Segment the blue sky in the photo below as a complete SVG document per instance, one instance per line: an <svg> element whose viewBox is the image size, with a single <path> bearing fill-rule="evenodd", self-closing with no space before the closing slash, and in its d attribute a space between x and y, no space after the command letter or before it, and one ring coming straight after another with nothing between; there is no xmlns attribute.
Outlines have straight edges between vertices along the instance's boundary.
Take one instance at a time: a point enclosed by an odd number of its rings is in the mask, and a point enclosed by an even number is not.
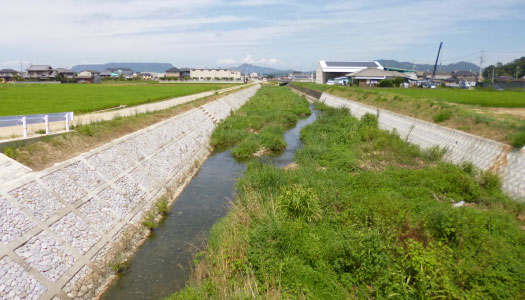
<svg viewBox="0 0 525 300"><path fill-rule="evenodd" d="M347 1L205 0L151 0L97 0L81 1L59 0L19 0L1 2L0 19L5 26L0 35L0 68L8 67L18 69L29 64L49 64L55 67L70 67L77 64L115 62L169 62L179 67L232 66L249 63L279 68L293 68L299 70L313 70L318 60L359 60L392 59L421 63L433 63L440 40L444 42L441 62L445 64L461 60L479 63L480 51L484 51L485 65L512 60L525 55L525 0L471 1L460 0L420 1L380 0L372 1Z"/></svg>

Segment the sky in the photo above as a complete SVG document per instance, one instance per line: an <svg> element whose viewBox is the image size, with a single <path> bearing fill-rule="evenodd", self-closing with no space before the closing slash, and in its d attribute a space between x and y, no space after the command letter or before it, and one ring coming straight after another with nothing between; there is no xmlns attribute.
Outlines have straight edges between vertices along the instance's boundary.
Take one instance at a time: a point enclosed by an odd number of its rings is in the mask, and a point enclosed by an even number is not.
<svg viewBox="0 0 525 300"><path fill-rule="evenodd" d="M318 60L343 61L364 61L384 59L433 64L440 41L444 42L440 61L443 65L463 60L479 64L482 50L485 65L501 62L505 63L525 55L525 0L476 1L458 0L407 1L393 0L358 1L258 0L92 0L84 1L62 0L0 0L0 16L3 26L0 36L0 68L26 68L31 64L46 64L55 67L69 67L79 64L117 62L166 62L178 67L229 67L247 63L283 69L314 70Z"/></svg>

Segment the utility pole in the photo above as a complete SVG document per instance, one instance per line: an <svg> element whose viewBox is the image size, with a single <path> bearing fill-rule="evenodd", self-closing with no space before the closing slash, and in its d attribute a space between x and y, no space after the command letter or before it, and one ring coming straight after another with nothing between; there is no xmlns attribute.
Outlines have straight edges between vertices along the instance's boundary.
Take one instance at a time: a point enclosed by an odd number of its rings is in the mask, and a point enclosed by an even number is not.
<svg viewBox="0 0 525 300"><path fill-rule="evenodd" d="M493 65L492 78L492 83L494 83L494 76L495 72L495 68Z"/></svg>
<svg viewBox="0 0 525 300"><path fill-rule="evenodd" d="M482 79L482 65L484 61L483 52L483 50L481 50L480 55L480 65L479 80L481 83Z"/></svg>

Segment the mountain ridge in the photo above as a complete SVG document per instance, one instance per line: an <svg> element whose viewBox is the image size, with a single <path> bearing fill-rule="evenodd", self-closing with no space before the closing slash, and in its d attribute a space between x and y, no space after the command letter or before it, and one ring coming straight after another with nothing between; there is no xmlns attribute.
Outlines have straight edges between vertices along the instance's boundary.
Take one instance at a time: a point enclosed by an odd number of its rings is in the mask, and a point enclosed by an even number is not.
<svg viewBox="0 0 525 300"><path fill-rule="evenodd" d="M379 59L378 62L384 67L398 68L410 70L414 69L416 71L428 71L433 72L434 64L415 64L408 62L400 62L395 60ZM449 65L437 65L437 72L451 72L464 71L479 72L479 66L473 63L461 61L460 62L448 64Z"/></svg>
<svg viewBox="0 0 525 300"><path fill-rule="evenodd" d="M109 68L131 68L135 72L150 72L163 73L174 66L170 63L121 63L109 62L111 63L99 64L87 64L77 65L72 67L72 71L76 72L85 71L83 70L103 71Z"/></svg>

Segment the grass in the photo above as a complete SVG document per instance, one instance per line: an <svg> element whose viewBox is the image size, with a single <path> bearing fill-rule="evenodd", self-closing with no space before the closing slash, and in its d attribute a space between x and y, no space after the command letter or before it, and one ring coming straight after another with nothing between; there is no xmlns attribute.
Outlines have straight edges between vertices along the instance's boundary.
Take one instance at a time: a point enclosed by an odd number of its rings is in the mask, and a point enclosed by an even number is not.
<svg viewBox="0 0 525 300"><path fill-rule="evenodd" d="M471 165L456 166L440 162L440 149L424 151L403 141L395 134L379 130L373 116L369 115L360 120L351 117L346 110L321 106L323 113L313 124L304 128L300 134L305 146L295 153L298 168L284 170L256 161L249 162L244 177L237 182L237 195L230 213L212 228L207 249L197 256L197 264L188 286L168 299L439 299L520 299L525 293L525 232L519 227L524 225L524 205L513 202L501 192L497 177L477 170ZM456 208L451 205L464 200L468 206Z"/></svg>
<svg viewBox="0 0 525 300"><path fill-rule="evenodd" d="M525 93L520 91L506 91L484 90L476 90L454 89L445 88L429 89L409 88L411 89L384 89L384 92L398 95L411 97L419 99L427 99L447 102L460 104L473 105L488 107L525 108Z"/></svg>
<svg viewBox="0 0 525 300"><path fill-rule="evenodd" d="M216 130L212 133L211 140L211 145L220 150L235 146L232 152L235 158L249 158L257 152L277 153L287 147L282 134L289 128L296 124L300 117L310 114L309 104L304 98L294 93L285 87L267 86L263 86L247 103L219 125Z"/></svg>
<svg viewBox="0 0 525 300"><path fill-rule="evenodd" d="M136 83L110 84L83 84L35 85L0 85L0 116L48 113L72 111L76 113L85 113L125 105L131 106L165 99L173 97L179 97L211 90L216 90L230 86L232 84L179 84L175 85L163 84L148 84Z"/></svg>
<svg viewBox="0 0 525 300"><path fill-rule="evenodd" d="M438 89L380 89L332 86L310 83L294 83L294 85L329 93L333 95L353 100L427 121L438 123L443 126L456 129L511 145L520 148L525 146L525 142L519 135L525 131L525 120L511 115L496 114L478 105L456 105L447 100L446 95L462 95L471 100L476 99L477 95L483 94L485 98L490 99L494 102L504 102L508 98L497 98L501 95L508 95L511 99L516 93L517 102L525 96L523 92L474 91L466 90ZM433 93L444 96L432 97ZM423 95L430 95L424 98Z"/></svg>
<svg viewBox="0 0 525 300"><path fill-rule="evenodd" d="M119 117L111 120L73 127L74 131L60 135L50 136L44 137L34 144L24 145L16 145L4 148L4 154L31 168L36 171L44 169L56 163L73 157L79 154L93 149L110 141L159 122L209 102L213 101L230 93L237 92L238 90L234 91L207 97L185 104L180 105L164 110L124 117Z"/></svg>

